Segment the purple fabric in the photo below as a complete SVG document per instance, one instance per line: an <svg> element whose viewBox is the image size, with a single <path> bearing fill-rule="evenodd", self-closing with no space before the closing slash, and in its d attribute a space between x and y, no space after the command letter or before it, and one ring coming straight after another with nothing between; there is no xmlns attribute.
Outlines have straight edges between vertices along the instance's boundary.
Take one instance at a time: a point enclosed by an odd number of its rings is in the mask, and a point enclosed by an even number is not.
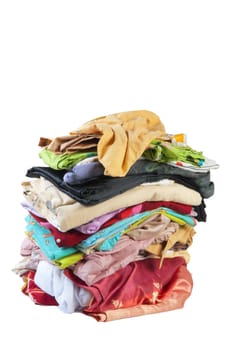
<svg viewBox="0 0 234 350"><path fill-rule="evenodd" d="M123 208L116 210L98 217L87 223L79 226L76 229L85 234L91 234L95 233L100 229L102 225L117 214L124 210L126 208Z"/></svg>
<svg viewBox="0 0 234 350"><path fill-rule="evenodd" d="M104 168L102 164L98 161L93 161L95 162L89 162L82 164L77 164L70 170L66 172L63 178L64 182L65 182L71 185L81 184L84 182L95 179L97 177L99 177L104 174Z"/></svg>

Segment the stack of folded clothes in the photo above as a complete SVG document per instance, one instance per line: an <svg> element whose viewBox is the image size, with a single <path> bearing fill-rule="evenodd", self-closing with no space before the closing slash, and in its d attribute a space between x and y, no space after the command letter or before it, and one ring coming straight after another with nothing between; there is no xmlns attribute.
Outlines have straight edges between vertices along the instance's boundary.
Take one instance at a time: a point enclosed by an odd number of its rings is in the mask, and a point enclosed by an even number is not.
<svg viewBox="0 0 234 350"><path fill-rule="evenodd" d="M65 136L50 138L41 137L39 141L39 158L45 166L35 166L26 170L27 181L22 182L23 194L22 206L27 210L25 235L20 248L22 259L12 270L25 281L21 291L30 297L37 305L55 305L65 313L81 312L94 318L99 321L107 321L182 308L192 291L193 283L191 275L187 267L190 257L188 250L192 243L198 221L206 221L205 200L214 194L214 185L210 178L210 170L218 168L216 162L204 156L202 152L194 150L188 145L184 134L168 134L160 119L155 113L145 110L118 113L93 119Z"/></svg>

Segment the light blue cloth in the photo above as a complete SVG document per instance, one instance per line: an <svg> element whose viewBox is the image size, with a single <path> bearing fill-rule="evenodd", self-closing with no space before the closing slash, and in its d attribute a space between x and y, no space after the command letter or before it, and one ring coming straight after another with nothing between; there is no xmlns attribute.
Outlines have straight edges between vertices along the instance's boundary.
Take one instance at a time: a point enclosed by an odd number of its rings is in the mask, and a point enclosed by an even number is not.
<svg viewBox="0 0 234 350"><path fill-rule="evenodd" d="M169 214L170 214L178 218L182 219L186 223L192 226L195 226L196 223L195 222L194 218L193 218L190 216L183 214L181 214L169 208L163 207L159 208L158 210L162 209Z"/></svg>

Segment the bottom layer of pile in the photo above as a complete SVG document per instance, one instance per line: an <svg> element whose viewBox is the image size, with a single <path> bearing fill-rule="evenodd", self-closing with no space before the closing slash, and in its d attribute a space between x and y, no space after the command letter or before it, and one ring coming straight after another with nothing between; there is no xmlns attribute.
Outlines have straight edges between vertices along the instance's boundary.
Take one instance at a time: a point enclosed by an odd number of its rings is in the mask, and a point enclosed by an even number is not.
<svg viewBox="0 0 234 350"><path fill-rule="evenodd" d="M156 313L178 309L183 307L185 302L191 294L193 286L193 281L184 258L180 257L175 257L171 258L165 258L160 268L160 259L154 258L149 258L131 263L107 277L90 286L73 274L71 269L62 270L46 261L41 261L37 270L30 270L23 275L24 285L21 291L30 297L35 304L57 306L63 311L70 312L81 312L96 319L98 321L109 321Z"/></svg>

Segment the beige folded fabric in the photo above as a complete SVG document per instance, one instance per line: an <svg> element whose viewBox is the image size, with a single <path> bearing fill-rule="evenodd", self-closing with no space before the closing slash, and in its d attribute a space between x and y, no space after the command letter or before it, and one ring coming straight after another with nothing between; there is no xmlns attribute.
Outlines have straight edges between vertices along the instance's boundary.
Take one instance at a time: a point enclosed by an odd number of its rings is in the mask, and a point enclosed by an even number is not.
<svg viewBox="0 0 234 350"><path fill-rule="evenodd" d="M127 207L141 203L145 201L172 201L196 206L201 204L202 198L198 192L176 183L172 183L165 185L156 184L149 186L137 186L121 194L115 196L110 199L95 205L89 206L85 206L79 203L58 189L51 183L42 177L28 182L23 182L22 184L24 197L35 209L53 225L64 232L88 222L96 217L124 207Z"/></svg>
<svg viewBox="0 0 234 350"><path fill-rule="evenodd" d="M42 137L41 136L39 141L38 146L43 147L47 147L47 149L57 154L73 152L77 152L81 151L88 150L91 148L96 148L101 135L102 134L90 134L92 135L84 134L80 133L79 135L75 135L61 136L57 137L52 140L47 138Z"/></svg>

